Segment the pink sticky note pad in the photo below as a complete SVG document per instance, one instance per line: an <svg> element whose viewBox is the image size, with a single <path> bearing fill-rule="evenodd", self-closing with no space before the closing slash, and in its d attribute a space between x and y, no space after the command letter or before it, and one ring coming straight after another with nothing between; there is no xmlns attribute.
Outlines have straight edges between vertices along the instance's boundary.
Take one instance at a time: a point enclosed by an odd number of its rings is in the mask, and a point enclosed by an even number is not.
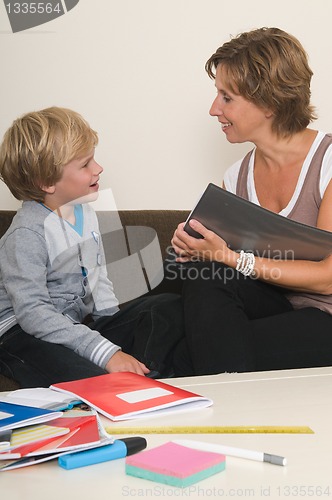
<svg viewBox="0 0 332 500"><path fill-rule="evenodd" d="M217 453L202 451L186 447L172 442L168 442L158 447L135 454L126 458L126 473L130 475L177 486L185 487L225 469L225 456Z"/></svg>

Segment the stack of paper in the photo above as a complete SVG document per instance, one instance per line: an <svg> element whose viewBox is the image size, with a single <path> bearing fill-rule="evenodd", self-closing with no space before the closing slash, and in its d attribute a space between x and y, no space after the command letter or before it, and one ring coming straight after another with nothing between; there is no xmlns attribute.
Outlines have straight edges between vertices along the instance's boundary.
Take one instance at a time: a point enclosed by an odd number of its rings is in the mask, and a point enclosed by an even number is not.
<svg viewBox="0 0 332 500"><path fill-rule="evenodd" d="M72 408L73 406L81 401L76 398L74 398L60 394L48 388L28 388L26 389L19 389L11 392L4 396L0 395L0 401L21 405L60 411Z"/></svg>
<svg viewBox="0 0 332 500"><path fill-rule="evenodd" d="M52 415L56 416L46 424L36 424L34 419L22 419L20 424L18 414L12 413L11 419L15 418L14 426L10 430L10 434L6 444L0 450L0 471L4 471L25 466L31 465L55 458L63 454L87 449L112 443L113 439L103 430L95 411L85 405L78 405L73 409L62 412L49 411L26 406L20 407L21 415L37 410L42 414L46 411L46 415ZM0 402L0 408L6 407L7 411L14 412L19 405ZM0 412L0 419L4 416ZM8 420L8 416L2 420Z"/></svg>

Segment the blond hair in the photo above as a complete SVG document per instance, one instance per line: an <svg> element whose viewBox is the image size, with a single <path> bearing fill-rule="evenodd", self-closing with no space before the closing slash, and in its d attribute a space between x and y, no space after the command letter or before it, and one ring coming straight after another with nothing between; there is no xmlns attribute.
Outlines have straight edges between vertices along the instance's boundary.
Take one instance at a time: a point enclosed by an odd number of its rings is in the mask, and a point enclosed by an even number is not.
<svg viewBox="0 0 332 500"><path fill-rule="evenodd" d="M314 108L310 103L310 84L313 73L309 66L307 54L299 41L293 36L277 28L262 28L248 32L243 33L227 42L216 50L206 63L205 68L210 78L215 78L215 71L220 64L225 70L228 88L235 93L240 95L262 108L268 109L274 113L273 129L279 136L289 136L306 128L310 122L316 119Z"/></svg>
<svg viewBox="0 0 332 500"><path fill-rule="evenodd" d="M69 109L57 107L51 107L40 111L28 113L14 121L12 125L5 134L0 149L0 176L15 197L20 200L28 200L43 201L45 196L44 187L52 186L61 178L64 166L72 160L88 153L98 142L97 134L79 114Z"/></svg>

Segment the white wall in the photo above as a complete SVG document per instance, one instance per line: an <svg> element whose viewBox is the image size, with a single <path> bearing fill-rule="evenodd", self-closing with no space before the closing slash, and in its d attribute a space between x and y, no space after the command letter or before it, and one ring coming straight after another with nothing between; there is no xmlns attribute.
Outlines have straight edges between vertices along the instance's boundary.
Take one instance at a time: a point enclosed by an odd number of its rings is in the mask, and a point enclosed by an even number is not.
<svg viewBox="0 0 332 500"><path fill-rule="evenodd" d="M190 209L208 182L221 183L224 170L249 149L250 145L230 145L222 135L215 119L209 116L208 111L215 94L214 83L205 75L204 64L213 51L232 35L263 26L277 26L297 36L307 50L314 73L312 100L318 110L319 118L315 127L331 132L332 102L331 31L332 1L313 0L268 2L264 0L238 0L234 2L223 0L80 0L77 6L65 15L41 26L13 34L2 1L0 5L0 137L17 116L29 111L53 105L70 107L81 113L99 133L100 141L96 155L97 160L105 167L101 188L112 188L118 209L169 208ZM11 196L5 185L0 182L0 209L15 209L20 204Z"/></svg>

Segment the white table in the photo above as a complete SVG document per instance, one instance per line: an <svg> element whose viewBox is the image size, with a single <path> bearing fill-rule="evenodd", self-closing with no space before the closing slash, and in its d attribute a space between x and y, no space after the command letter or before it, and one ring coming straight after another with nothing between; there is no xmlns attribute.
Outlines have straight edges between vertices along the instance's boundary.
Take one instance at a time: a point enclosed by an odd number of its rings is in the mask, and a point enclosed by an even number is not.
<svg viewBox="0 0 332 500"><path fill-rule="evenodd" d="M161 498L234 498L255 499L302 498L327 499L332 497L332 367L310 369L239 374L223 374L212 376L166 380L174 385L183 387L213 399L214 405L210 408L191 411L165 417L146 418L129 422L107 423L112 426L157 426L187 425L258 426L262 425L291 426L310 426L315 434L257 434L155 435L147 434L148 449L173 439L187 438L261 451L287 457L288 465L284 467L227 456L225 471L198 483L184 490L125 475L123 459L69 471L64 470L54 461L21 469L0 473L0 497L6 500L26 499L30 500L77 499L108 499L113 500L142 498L146 499Z"/></svg>

